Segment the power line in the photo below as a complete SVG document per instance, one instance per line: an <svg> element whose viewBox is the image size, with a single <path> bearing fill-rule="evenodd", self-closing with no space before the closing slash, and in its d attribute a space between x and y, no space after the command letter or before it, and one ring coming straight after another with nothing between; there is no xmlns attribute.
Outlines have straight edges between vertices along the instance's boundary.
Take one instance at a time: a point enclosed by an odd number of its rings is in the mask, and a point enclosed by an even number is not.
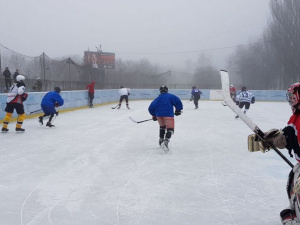
<svg viewBox="0 0 300 225"><path fill-rule="evenodd" d="M159 55L176 54L194 53L208 51L212 51L219 50L241 47L252 45L262 43L273 42L270 40L265 40L267 41L263 41L247 44L243 44L232 46L220 47L216 48L202 49L198 50L194 50L188 51L190 50L185 51L181 51L167 52L116 52L117 54L121 54L126 55L124 54L133 55L140 55L144 54L151 55Z"/></svg>

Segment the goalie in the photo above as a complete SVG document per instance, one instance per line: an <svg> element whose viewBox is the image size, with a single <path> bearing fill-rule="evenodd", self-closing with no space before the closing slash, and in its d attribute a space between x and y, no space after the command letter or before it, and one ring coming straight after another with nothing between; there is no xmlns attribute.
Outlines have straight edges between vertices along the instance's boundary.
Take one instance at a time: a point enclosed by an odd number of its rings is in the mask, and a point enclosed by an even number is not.
<svg viewBox="0 0 300 225"><path fill-rule="evenodd" d="M287 191L289 199L290 205L289 209L285 209L280 213L282 224L287 225L300 225L300 210L297 199L297 195L300 195L300 145L299 147L300 139L300 84L299 82L290 86L290 87L287 91L287 100L292 108L293 114L288 121L288 125L281 130L276 129L272 129L265 133L263 138L261 141L258 136L254 134L248 136L248 150L251 152L260 151L265 152L269 150L273 146L280 149L287 148L291 157L293 157L292 150L296 159L298 163L294 166L289 175L287 186Z"/></svg>

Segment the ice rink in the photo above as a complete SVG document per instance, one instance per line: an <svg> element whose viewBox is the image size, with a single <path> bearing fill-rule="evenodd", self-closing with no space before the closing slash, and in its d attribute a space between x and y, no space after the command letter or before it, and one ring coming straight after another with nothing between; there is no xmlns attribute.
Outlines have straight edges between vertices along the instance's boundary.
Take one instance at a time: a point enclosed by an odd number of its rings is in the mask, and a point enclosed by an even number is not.
<svg viewBox="0 0 300 225"><path fill-rule="evenodd" d="M223 107L220 101L200 101L198 110L194 109L193 103L184 100L183 114L175 118L175 132L170 143L170 151L167 155L158 145L159 126L157 122L151 121L138 124L132 122L129 117L139 120L151 119L147 111L150 101L130 101L130 111L123 104L121 110L111 109L115 104L108 105L62 113L54 120L55 128L47 128L39 125L36 119L28 119L23 123L27 133L19 134L14 133L15 121L9 124L10 133L1 134L0 167L0 225L261 225L280 225L279 212L289 205L285 188L288 174L291 168L273 151L264 154L259 152L251 153L247 151L247 136L253 132L227 107ZM257 102L251 106L248 115L263 131L273 128L283 128L291 115L291 110L287 102ZM284 155L295 164L295 160L289 157L287 150L283 150Z"/></svg>

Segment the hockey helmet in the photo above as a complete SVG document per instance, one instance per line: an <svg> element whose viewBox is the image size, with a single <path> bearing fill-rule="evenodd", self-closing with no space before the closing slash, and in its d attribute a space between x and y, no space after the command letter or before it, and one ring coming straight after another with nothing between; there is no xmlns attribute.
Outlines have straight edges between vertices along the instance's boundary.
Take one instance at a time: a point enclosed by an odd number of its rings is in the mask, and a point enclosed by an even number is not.
<svg viewBox="0 0 300 225"><path fill-rule="evenodd" d="M26 80L25 79L25 77L23 75L19 75L16 77L16 81Z"/></svg>
<svg viewBox="0 0 300 225"><path fill-rule="evenodd" d="M123 84L122 86L121 84L120 88L124 88Z"/></svg>
<svg viewBox="0 0 300 225"><path fill-rule="evenodd" d="M242 91L246 91L247 90L245 86L243 86L241 90Z"/></svg>
<svg viewBox="0 0 300 225"><path fill-rule="evenodd" d="M196 89L196 86L193 86L192 89Z"/></svg>
<svg viewBox="0 0 300 225"><path fill-rule="evenodd" d="M166 86L161 86L159 90L160 90L160 93L167 93L168 91L168 87Z"/></svg>
<svg viewBox="0 0 300 225"><path fill-rule="evenodd" d="M56 87L55 86L54 91L60 93L61 92L61 88L60 87Z"/></svg>
<svg viewBox="0 0 300 225"><path fill-rule="evenodd" d="M300 101L300 96L299 98L300 92L300 83L298 82L293 84L292 84L289 89L288 88L286 95L288 103L289 101L290 106L294 108L298 105L299 105Z"/></svg>
<svg viewBox="0 0 300 225"><path fill-rule="evenodd" d="M230 87L233 87L233 84L231 84Z"/></svg>

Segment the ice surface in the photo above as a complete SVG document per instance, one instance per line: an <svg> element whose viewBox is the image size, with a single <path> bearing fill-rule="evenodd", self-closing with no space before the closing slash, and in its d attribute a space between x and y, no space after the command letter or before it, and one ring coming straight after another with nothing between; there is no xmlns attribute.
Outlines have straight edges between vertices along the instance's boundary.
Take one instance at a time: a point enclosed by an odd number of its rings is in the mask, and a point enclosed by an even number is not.
<svg viewBox="0 0 300 225"><path fill-rule="evenodd" d="M19 134L14 133L15 122L9 124L10 133L0 134L0 225L7 225L123 225L281 225L279 212L289 204L285 188L290 167L273 151L266 153L250 153L247 149L247 135L253 132L240 120L236 118L229 108L222 105L220 101L200 101L198 110L195 110L192 102L185 104L183 114L175 118L175 133L169 144L171 150L167 155L158 145L159 126L157 122L151 121L138 124L132 122L129 117L138 121L151 118L147 111L150 101L130 101L130 111L123 104L121 110L111 109L113 104L60 114L55 121L56 128L41 127L36 119L28 119L23 123L27 133ZM248 115L263 131L273 128L283 128L291 115L291 111L287 103L276 103L258 102L251 106ZM290 159L285 149L283 154Z"/></svg>

